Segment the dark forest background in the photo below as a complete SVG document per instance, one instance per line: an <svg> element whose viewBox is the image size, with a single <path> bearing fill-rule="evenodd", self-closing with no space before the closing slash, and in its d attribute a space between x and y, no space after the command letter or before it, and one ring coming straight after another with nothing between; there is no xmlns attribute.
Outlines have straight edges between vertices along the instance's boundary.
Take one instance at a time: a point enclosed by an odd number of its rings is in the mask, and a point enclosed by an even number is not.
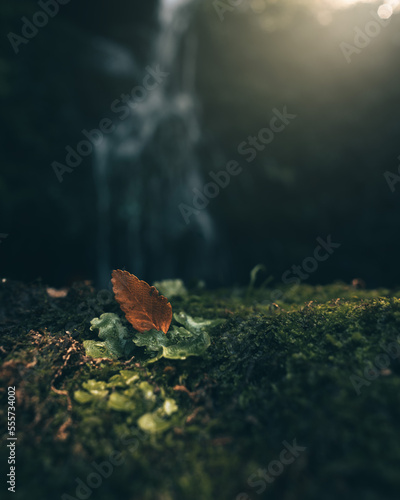
<svg viewBox="0 0 400 500"><path fill-rule="evenodd" d="M348 65L339 46L342 41L352 43L355 26L363 27L371 18L372 4L360 4L348 10L336 10L329 25L321 24L312 9L293 1L265 2L265 8L239 8L227 13L221 23L210 0L198 3L190 28L197 41L196 90L201 131L199 150L205 183L210 170L222 170L230 159L239 161L244 171L207 207L218 230L218 247L226 264L222 271L219 260L209 259L207 282L211 285L247 284L250 270L261 262L279 283L283 271L313 254L317 238L329 236L342 247L309 278L310 284L362 278L369 287L400 285L398 267L399 245L400 183L392 193L383 174L388 171L397 173L400 151L400 22L398 14ZM30 18L38 10L37 1L3 2L0 7L1 38L0 77L1 119L0 232L9 236L0 243L1 277L29 281L39 277L51 285L62 286L80 279L96 280L96 201L90 156L59 184L50 163L63 159L65 145L79 143L82 129L96 127L100 119L110 115L109 104L125 90L129 91L136 82L105 75L90 42L97 36L122 44L133 54L138 65L145 66L157 29L157 1L72 1L15 55L6 34L20 31L22 15ZM286 107L298 117L250 165L236 152L239 144L269 124L273 109ZM177 258L186 250L176 247ZM142 279L154 279L150 273Z"/></svg>

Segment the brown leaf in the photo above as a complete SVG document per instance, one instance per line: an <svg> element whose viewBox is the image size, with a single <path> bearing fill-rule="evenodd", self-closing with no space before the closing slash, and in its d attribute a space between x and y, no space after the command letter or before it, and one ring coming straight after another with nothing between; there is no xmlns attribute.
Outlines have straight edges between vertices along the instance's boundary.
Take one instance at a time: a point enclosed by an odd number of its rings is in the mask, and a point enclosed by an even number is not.
<svg viewBox="0 0 400 500"><path fill-rule="evenodd" d="M166 297L160 295L156 288L139 279L135 276L126 271L118 270L114 270L112 274L112 284L115 297L126 317L133 327L141 333L153 329L162 331L166 334L169 328L172 318L172 308Z"/></svg>

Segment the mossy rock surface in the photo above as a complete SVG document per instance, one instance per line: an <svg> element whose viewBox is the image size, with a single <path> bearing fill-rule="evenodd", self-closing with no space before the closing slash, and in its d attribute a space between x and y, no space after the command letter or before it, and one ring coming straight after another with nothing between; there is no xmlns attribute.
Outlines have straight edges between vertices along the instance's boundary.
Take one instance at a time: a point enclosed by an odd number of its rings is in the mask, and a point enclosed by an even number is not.
<svg viewBox="0 0 400 500"><path fill-rule="evenodd" d="M262 498L290 500L399 499L400 486L400 340L400 293L386 290L359 290L341 283L322 287L303 285L284 289L280 301L271 300L271 289L200 290L171 298L174 313L182 311L194 317L225 320L207 331L212 342L203 355L179 359L163 359L145 365L140 362L140 347L136 347L130 359L95 359L85 356L84 340L98 340L97 334L90 330L90 320L107 312L117 313L128 328L119 307L110 294L82 284L58 294L39 283L28 285L8 281L0 284L1 372L2 391L1 422L6 423L6 386L15 386L17 401L17 487L12 499L53 499L90 498L100 499L157 500L245 500ZM0 460L6 465L7 451L3 440Z"/></svg>

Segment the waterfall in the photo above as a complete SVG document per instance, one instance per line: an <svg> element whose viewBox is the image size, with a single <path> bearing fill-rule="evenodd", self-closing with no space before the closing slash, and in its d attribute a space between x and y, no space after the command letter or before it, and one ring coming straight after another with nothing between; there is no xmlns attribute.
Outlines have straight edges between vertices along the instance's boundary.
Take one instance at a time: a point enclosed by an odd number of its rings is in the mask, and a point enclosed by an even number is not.
<svg viewBox="0 0 400 500"><path fill-rule="evenodd" d="M204 181L201 175L196 149L200 137L194 88L196 62L196 38L187 34L196 0L161 0L158 11L159 29L152 47L150 60L142 70L133 55L127 57L127 48L103 40L104 71L131 74L132 86L126 90L127 95L134 87L151 81L151 90L142 96L138 93L124 107L130 111L123 116L120 103L120 115L114 121L116 128L113 133L108 134L96 148L93 165L98 207L98 227L97 256L98 286L108 286L112 266L124 267L132 273L150 280L169 278L204 278L216 233L208 212L204 210L187 226L178 208L180 203L192 204L193 188L202 188ZM167 74L161 83L155 85L157 71Z"/></svg>

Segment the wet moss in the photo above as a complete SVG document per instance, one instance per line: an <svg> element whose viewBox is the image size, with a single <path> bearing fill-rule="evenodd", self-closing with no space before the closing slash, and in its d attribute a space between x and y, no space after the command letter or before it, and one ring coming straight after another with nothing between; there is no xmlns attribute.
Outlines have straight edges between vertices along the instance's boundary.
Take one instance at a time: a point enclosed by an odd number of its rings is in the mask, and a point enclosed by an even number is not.
<svg viewBox="0 0 400 500"><path fill-rule="evenodd" d="M109 460L113 453L120 452L123 460L93 491L93 498L178 499L316 499L359 498L375 500L397 498L400 484L398 465L400 458L400 342L400 293L386 290L361 290L339 283L323 287L302 286L281 289L282 296L270 289L196 290L171 298L174 313L182 311L195 317L225 320L207 330L212 343L201 356L178 359L162 359L146 365L140 362L143 347L134 349L131 359L94 359L86 356L82 341L98 340L96 332L90 330L90 320L107 312L118 314L125 325L123 316L114 300L98 300L98 292L87 285L75 285L64 298L52 298L41 283L25 285L7 282L0 285L1 373L2 386L15 385L17 394L17 498L78 498L76 477L86 483L95 466ZM305 450L268 483L261 474L279 460L285 442L292 444L294 439ZM1 402L1 422L5 422L5 401Z"/></svg>

